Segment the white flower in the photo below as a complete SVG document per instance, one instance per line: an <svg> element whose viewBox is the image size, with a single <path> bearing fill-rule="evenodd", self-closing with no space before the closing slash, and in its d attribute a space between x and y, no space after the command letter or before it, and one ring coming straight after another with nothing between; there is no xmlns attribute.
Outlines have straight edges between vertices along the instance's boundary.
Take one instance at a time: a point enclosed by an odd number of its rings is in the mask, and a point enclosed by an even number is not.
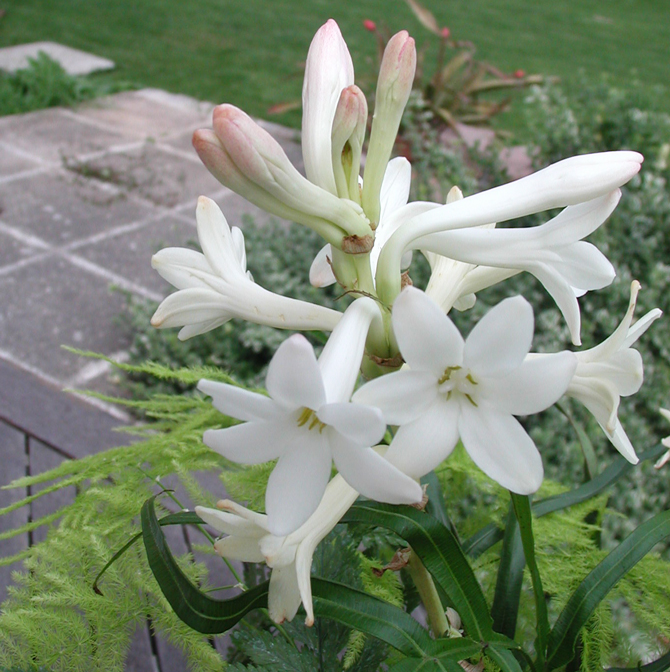
<svg viewBox="0 0 670 672"><path fill-rule="evenodd" d="M556 402L566 390L577 364L573 353L563 352L537 361L525 362L533 337L533 315L531 306L521 297L508 298L487 313L464 341L451 320L421 291L408 286L398 297L393 307L392 325L401 353L410 368L368 382L353 397L354 402L377 405L384 414L386 422L399 427L385 458L412 477L419 477L431 471L451 453L459 438L472 459L486 474L508 489L521 494L529 494L539 489L543 476L542 460L532 440L513 416L540 412Z"/></svg>
<svg viewBox="0 0 670 672"><path fill-rule="evenodd" d="M538 227L494 229L472 228L450 231L429 235L414 242L417 246L465 263L526 271L531 273L539 279L554 299L565 317L574 343L579 344L580 316L577 295L609 285L615 277L615 271L604 255L593 245L582 240L600 226L617 206L621 191L616 191L582 204L566 207L558 216Z"/></svg>
<svg viewBox="0 0 670 672"><path fill-rule="evenodd" d="M578 156L558 162L534 174L510 183L423 212L399 228L383 248L377 269L376 285L381 301L391 305L400 290L400 258L409 249L429 249L450 257L446 250L438 249L439 237L432 234L485 225L494 222L501 222L554 208L584 204L609 194L628 181L639 171L643 157L635 152L620 151ZM562 218L561 224L567 224L576 212L572 211ZM560 234L556 232L555 240L560 243Z"/></svg>
<svg viewBox="0 0 670 672"><path fill-rule="evenodd" d="M593 414L609 439L619 452L630 462L635 464L639 461L634 449L617 416L621 396L630 396L639 390L643 381L643 365L640 353L631 347L638 339L662 313L659 309L652 310L633 325L632 321L640 284L635 280L631 285L631 295L628 310L618 328L603 342L591 349L576 353L577 367L573 378L567 390L568 395L577 399Z"/></svg>
<svg viewBox="0 0 670 672"><path fill-rule="evenodd" d="M668 452L665 453L654 465L655 469L659 469L661 468L670 461L670 436L665 438L661 442L664 447L668 448ZM670 421L670 411L663 409L659 409L659 411L666 420Z"/></svg>
<svg viewBox="0 0 670 672"><path fill-rule="evenodd" d="M341 313L324 307L293 299L267 291L255 283L246 269L243 234L236 226L231 230L217 205L209 198L199 197L196 213L198 237L203 253L184 248L165 248L152 257L152 267L179 290L166 298L159 306L151 320L152 325L159 328L183 326L178 337L183 340L211 330L234 318L240 318L260 324L291 330L332 330L341 318Z"/></svg>
<svg viewBox="0 0 670 672"><path fill-rule="evenodd" d="M208 446L234 462L256 464L280 458L269 479L266 497L269 531L278 536L289 534L303 524L318 506L330 477L332 460L347 483L367 497L390 503L413 503L421 500L422 493L419 485L396 469L369 446L377 444L385 433L385 424L379 409L349 403L360 365L368 329L373 320L382 321L376 303L364 297L356 301L348 308L326 345L318 361L309 342L302 335L295 335L286 340L276 352L269 366L266 382L269 397L230 385L204 380L198 386L200 390L212 396L215 407L223 413L247 422L229 428L206 431L203 440Z"/></svg>
<svg viewBox="0 0 670 672"><path fill-rule="evenodd" d="M231 560L246 562L265 562L272 568L268 599L269 616L277 623L293 619L302 601L306 612L306 625L313 625L314 617L310 579L313 553L318 544L335 526L360 494L348 485L338 474L328 485L323 498L317 509L303 525L287 536L278 537L269 533L267 516L253 512L229 500L223 500L217 503L218 510L201 507L195 509L197 515L214 528L227 536L215 542L214 548L218 554Z"/></svg>

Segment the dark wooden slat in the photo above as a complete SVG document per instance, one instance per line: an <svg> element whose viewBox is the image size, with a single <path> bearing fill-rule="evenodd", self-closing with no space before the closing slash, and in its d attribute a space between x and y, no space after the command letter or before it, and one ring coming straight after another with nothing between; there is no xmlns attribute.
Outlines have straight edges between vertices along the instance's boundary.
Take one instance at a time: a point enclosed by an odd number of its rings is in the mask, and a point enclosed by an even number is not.
<svg viewBox="0 0 670 672"><path fill-rule="evenodd" d="M159 672L156 659L152 651L148 624L144 621L137 629L132 638L129 652L124 667L124 672Z"/></svg>
<svg viewBox="0 0 670 672"><path fill-rule="evenodd" d="M16 479L26 475L27 465L27 458L25 444L25 435L4 422L0 422L0 462L2 466L0 473L0 485L5 485ZM20 527L28 522L29 508L24 507L0 517L0 532L6 531ZM27 533L0 542L0 557L6 557L20 552L28 548L29 540ZM11 572L21 568L16 564L0 567L0 604L7 596L7 588L11 581ZM16 489L0 490L0 507L8 506L26 496L26 488Z"/></svg>

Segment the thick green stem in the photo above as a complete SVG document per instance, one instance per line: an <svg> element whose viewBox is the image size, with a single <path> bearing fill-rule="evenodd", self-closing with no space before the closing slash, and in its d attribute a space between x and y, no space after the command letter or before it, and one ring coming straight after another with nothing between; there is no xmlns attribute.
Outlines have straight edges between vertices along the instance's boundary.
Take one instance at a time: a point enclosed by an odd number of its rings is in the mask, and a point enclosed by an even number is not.
<svg viewBox="0 0 670 672"><path fill-rule="evenodd" d="M428 618L433 634L437 637L441 637L449 628L449 624L446 617L445 610L442 604L434 583L432 577L416 554L412 551L409 558L407 568L413 580L427 613Z"/></svg>

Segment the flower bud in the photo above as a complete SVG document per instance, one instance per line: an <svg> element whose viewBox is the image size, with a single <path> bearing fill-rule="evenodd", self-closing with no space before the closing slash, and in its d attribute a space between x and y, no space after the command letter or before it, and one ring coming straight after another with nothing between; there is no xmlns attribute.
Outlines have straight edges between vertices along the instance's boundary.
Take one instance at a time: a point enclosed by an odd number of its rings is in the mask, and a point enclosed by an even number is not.
<svg viewBox="0 0 670 672"><path fill-rule="evenodd" d="M450 29L447 27L443 27L440 32L441 37L446 40L450 37L451 33Z"/></svg>
<svg viewBox="0 0 670 672"><path fill-rule="evenodd" d="M332 140L332 160L338 194L341 198L347 198L356 202L360 202L360 191L358 182L361 155L367 120L367 102L363 93L357 86L353 85L343 89L333 123Z"/></svg>
<svg viewBox="0 0 670 672"><path fill-rule="evenodd" d="M378 80L372 129L365 170L362 197L363 208L371 222L373 228L379 223L380 207L379 197L384 174L394 145L401 119L412 88L416 67L416 53L415 42L406 31L401 31L390 39L384 52Z"/></svg>
<svg viewBox="0 0 670 672"><path fill-rule="evenodd" d="M373 33L376 31L376 23L370 19L367 19L363 20L363 25L366 30Z"/></svg>
<svg viewBox="0 0 670 672"><path fill-rule="evenodd" d="M513 74L514 78L519 79L521 79L525 77L525 71L522 69L516 69Z"/></svg>

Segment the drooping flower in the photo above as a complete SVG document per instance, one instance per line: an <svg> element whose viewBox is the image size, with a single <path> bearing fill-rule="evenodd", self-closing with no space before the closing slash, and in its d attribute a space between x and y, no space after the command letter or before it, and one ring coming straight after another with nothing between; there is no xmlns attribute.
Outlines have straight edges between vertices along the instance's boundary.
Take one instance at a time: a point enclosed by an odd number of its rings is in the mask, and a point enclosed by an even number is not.
<svg viewBox="0 0 670 672"><path fill-rule="evenodd" d="M219 510L202 507L195 507L196 514L214 528L227 536L215 542L214 549L221 557L244 562L265 562L272 569L269 588L268 607L270 617L277 623L293 619L302 601L306 612L306 625L311 626L314 622L314 617L310 579L313 553L319 543L337 524L359 495L341 476L337 474L328 485L319 506L304 524L287 536L275 536L269 530L267 516L252 511L229 500L223 500L217 503Z"/></svg>
<svg viewBox="0 0 670 672"><path fill-rule="evenodd" d="M327 343L318 361L309 342L299 334L290 337L278 349L270 363L266 380L269 397L231 385L204 380L199 383L199 389L212 397L214 406L223 413L246 422L229 428L205 431L204 443L231 461L247 464L262 463L279 458L269 480L266 495L269 531L278 536L287 535L302 525L318 506L330 477L332 461L348 483L366 497L390 503L414 503L421 500L421 487L394 467L370 447L380 441L385 432L385 424L379 409L349 402L358 373L369 328L372 322L381 319L376 303L364 297L356 301L347 309Z"/></svg>
<svg viewBox="0 0 670 672"><path fill-rule="evenodd" d="M621 396L630 396L639 390L643 381L643 365L640 353L631 347L663 312L655 308L632 325L633 316L640 284L635 280L631 285L631 294L628 309L620 325L605 341L590 349L575 353L577 360L577 367L573 378L567 390L568 395L578 400L594 415L608 438L619 452L630 462L635 464L639 461L632 445L618 418L618 410Z"/></svg>
<svg viewBox="0 0 670 672"><path fill-rule="evenodd" d="M230 228L219 208L211 199L200 196L196 211L198 237L203 253L185 248L165 248L153 256L152 265L160 275L180 290L168 296L160 305L151 320L153 327L162 328L181 326L179 338L183 340L211 330L235 317L278 328L296 330L332 330L341 318L341 313L324 307L275 294L257 285L246 270L246 262L243 233L236 227Z"/></svg>
<svg viewBox="0 0 670 672"><path fill-rule="evenodd" d="M354 394L353 402L378 405L387 423L400 426L385 457L404 472L416 478L430 472L451 453L460 438L467 452L480 469L503 486L519 494L529 494L538 490L543 478L542 460L534 443L514 416L540 412L556 402L564 393L574 373L576 359L572 353L563 352L535 361L525 362L533 337L533 311L523 297L508 298L487 313L464 341L451 320L420 290L408 286L398 297L393 307L392 325L401 353L409 368L381 377L366 384Z"/></svg>

